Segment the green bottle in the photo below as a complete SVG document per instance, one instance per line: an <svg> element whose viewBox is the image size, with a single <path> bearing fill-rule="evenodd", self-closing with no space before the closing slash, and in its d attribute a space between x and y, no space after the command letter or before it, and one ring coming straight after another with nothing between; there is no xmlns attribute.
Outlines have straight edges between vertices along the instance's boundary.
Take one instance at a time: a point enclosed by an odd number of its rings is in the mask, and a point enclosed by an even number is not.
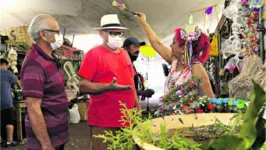
<svg viewBox="0 0 266 150"><path fill-rule="evenodd" d="M245 105L242 103L236 105L237 109L237 112L240 113L245 113Z"/></svg>
<svg viewBox="0 0 266 150"><path fill-rule="evenodd" d="M228 101L228 107L226 109L226 113L228 113L232 112L233 108L233 101L229 100L231 101Z"/></svg>

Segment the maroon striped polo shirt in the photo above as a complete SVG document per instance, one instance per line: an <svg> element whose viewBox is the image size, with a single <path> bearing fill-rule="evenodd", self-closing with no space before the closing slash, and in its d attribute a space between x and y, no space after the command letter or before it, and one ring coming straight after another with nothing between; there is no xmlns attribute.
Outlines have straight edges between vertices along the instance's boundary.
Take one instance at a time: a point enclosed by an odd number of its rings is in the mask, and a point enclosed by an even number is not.
<svg viewBox="0 0 266 150"><path fill-rule="evenodd" d="M68 102L67 97L65 92L64 81L64 76L62 71L58 67L55 60L44 52L40 47L35 44L32 45L32 50L30 50L26 56L22 65L21 72L22 83L23 89L23 97L33 97L42 99L41 108L46 124L49 136L54 147L57 147L65 143L69 140L68 125ZM25 124L27 139L27 148L37 150L42 148L34 133L31 126L30 119L28 113L25 118Z"/></svg>

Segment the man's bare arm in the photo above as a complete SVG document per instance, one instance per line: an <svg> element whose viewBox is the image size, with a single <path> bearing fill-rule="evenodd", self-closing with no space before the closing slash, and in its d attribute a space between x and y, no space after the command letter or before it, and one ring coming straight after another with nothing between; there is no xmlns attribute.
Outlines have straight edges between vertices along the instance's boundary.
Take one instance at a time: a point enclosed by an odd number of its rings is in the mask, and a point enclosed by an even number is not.
<svg viewBox="0 0 266 150"><path fill-rule="evenodd" d="M92 82L86 79L82 78L81 77L80 84L80 93L83 94L98 94L109 91L116 91L129 90L133 87L126 85L121 85L117 84L116 79L115 77L110 83L100 83Z"/></svg>
<svg viewBox="0 0 266 150"><path fill-rule="evenodd" d="M92 82L86 79L82 78L81 77L80 84L80 93L85 94L98 94L108 91L108 84L100 83L98 83Z"/></svg>
<svg viewBox="0 0 266 150"><path fill-rule="evenodd" d="M135 92L134 96L135 108L136 106L137 110L140 114L141 116L141 106L139 102L139 98L138 97L137 92L134 88L134 94Z"/></svg>
<svg viewBox="0 0 266 150"><path fill-rule="evenodd" d="M51 143L50 138L47 131L47 128L42 111L41 110L41 105L42 99L29 97L26 97L26 99L27 109L30 120L31 125L34 133L37 138L42 146L42 149L50 150L54 150L54 148Z"/></svg>

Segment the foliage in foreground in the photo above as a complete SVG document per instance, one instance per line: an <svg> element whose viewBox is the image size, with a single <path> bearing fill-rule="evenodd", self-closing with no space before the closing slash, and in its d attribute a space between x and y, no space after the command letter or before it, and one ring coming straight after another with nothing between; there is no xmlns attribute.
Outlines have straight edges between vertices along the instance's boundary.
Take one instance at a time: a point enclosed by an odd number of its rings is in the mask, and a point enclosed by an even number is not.
<svg viewBox="0 0 266 150"><path fill-rule="evenodd" d="M209 146L204 145L202 148L207 150L211 149L220 150L228 149L226 150L239 150L260 149L266 149L265 134L265 130L266 124L265 126L265 121L262 116L265 110L265 106L263 106L266 100L266 94L265 92L257 83L253 82L254 84L253 90L251 94L250 101L247 111L244 115L244 119L242 124L241 127L240 134L238 135L223 136L219 138L215 141Z"/></svg>
<svg viewBox="0 0 266 150"><path fill-rule="evenodd" d="M112 132L108 132L104 135L97 135L96 138L102 138L106 142L110 143L108 147L109 150L131 150L135 148L135 143L133 139L133 135L139 137L141 140L151 144L157 145L159 147L163 149L169 150L169 149L173 150L177 149L182 150L201 150L199 149L208 150L238 150L261 149L266 149L265 135L265 121L262 117L264 109L261 109L266 100L266 96L265 92L258 84L254 83L254 86L249 105L247 110L244 115L236 115L232 127L227 127L217 120L216 122L220 127L226 131L232 133L220 137L211 144L210 145L202 144L202 145L195 142L193 140L187 139L178 134L178 130L176 130L173 136L169 137L169 132L166 127L166 124L162 124L160 127L160 135L155 135L150 132L151 125L149 121L146 121L151 119L150 115L147 119L141 118L135 109L127 109L126 105L122 103L119 104L124 108L120 109L123 115L120 122L124 125L129 124L129 126L121 129L121 130L114 133ZM240 133L238 136L235 132L235 129L239 121L243 116L243 122L241 126ZM135 126L142 127L133 130Z"/></svg>

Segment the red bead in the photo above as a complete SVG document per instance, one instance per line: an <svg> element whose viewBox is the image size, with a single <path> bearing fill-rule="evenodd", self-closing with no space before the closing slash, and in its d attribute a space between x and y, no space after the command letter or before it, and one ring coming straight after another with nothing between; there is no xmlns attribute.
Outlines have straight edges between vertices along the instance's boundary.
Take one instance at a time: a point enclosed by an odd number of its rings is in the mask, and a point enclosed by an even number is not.
<svg viewBox="0 0 266 150"><path fill-rule="evenodd" d="M198 109L197 111L196 109L196 113L203 113L203 109Z"/></svg>
<svg viewBox="0 0 266 150"><path fill-rule="evenodd" d="M213 104L209 104L208 107L208 109L213 110L215 107L215 105Z"/></svg>

